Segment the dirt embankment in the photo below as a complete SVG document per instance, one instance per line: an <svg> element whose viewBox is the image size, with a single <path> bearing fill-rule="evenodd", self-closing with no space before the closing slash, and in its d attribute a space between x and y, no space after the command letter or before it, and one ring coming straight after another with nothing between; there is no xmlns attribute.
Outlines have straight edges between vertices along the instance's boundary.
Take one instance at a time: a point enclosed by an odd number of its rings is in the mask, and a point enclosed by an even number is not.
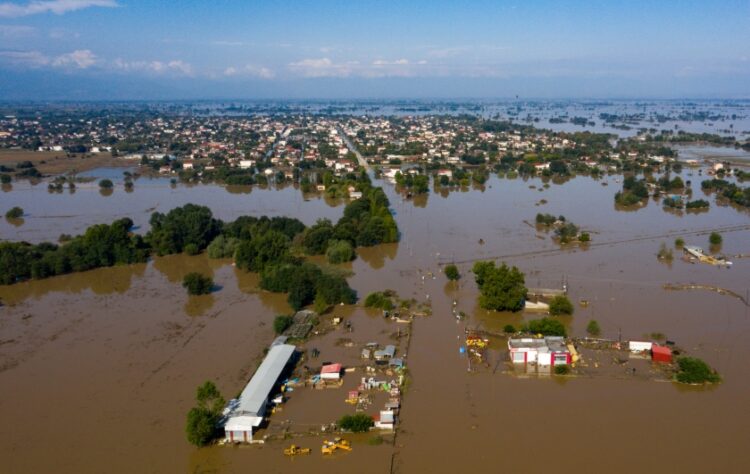
<svg viewBox="0 0 750 474"><path fill-rule="evenodd" d="M53 175L82 172L92 169L103 167L131 166L134 164L121 158L113 157L110 153L88 154L68 154L64 152L57 152L49 151L41 152L25 150L6 150L0 150L0 164L11 167L23 161L30 161L43 175Z"/></svg>

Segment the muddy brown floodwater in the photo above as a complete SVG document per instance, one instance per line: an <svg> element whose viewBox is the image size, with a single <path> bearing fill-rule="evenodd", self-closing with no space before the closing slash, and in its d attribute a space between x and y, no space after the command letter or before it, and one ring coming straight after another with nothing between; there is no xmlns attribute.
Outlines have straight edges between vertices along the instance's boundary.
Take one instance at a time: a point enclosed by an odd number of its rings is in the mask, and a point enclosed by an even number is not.
<svg viewBox="0 0 750 474"><path fill-rule="evenodd" d="M712 205L709 213L677 215L664 212L656 201L635 212L619 212L614 208L615 177L605 178L609 186L583 176L545 190L541 181L491 179L483 190L430 195L419 202L404 200L386 185L402 235L401 243L360 250L349 282L361 295L391 287L403 297L432 301L433 315L415 320L407 362L414 381L404 399L397 445L370 446L364 439L354 438L354 451L325 460L317 453L318 439L303 442L314 449L313 455L292 460L282 455L279 441L262 446L193 448L185 440L184 421L198 384L212 378L228 398L240 392L272 338L272 316L289 311L283 296L256 291L257 276L237 271L226 261L210 261L203 256L157 258L147 264L106 269L1 287L0 330L0 472L41 472L333 472L603 472L662 471L671 472L745 472L746 445L750 435L750 415L744 408L750 388L747 363L750 358L750 311L739 299L706 291L665 291L664 283L714 284L745 296L750 286L750 259L735 259L732 269L692 264L677 258L668 266L655 258L661 241L671 246L677 235L690 244L708 247L708 231L725 228L722 252L731 255L750 253L750 217L737 209ZM579 378L540 377L518 378L499 373L467 371L467 358L459 352L465 328L497 329L533 318L527 315L489 313L478 308L476 287L468 271L473 260L499 257L525 271L527 285L553 287L566 280L576 315L563 319L571 334L583 336L589 319L598 319L605 337L639 338L658 331L719 370L725 382L713 388L683 387L622 376ZM46 190L24 190L24 201L38 206L20 229L2 224L3 239L53 240L63 229L79 231L88 224L130 214L141 227L147 220L144 210L156 204L160 210L191 202L210 205L222 219L243 213L289 215L311 223L318 217L336 218L343 208L301 199L298 191L257 191L241 196L208 187L171 189L167 187L118 194L128 204L94 194L70 204L84 194L46 196ZM562 249L529 224L537 212L561 214L593 234L591 247ZM221 290L207 297L188 298L178 283L186 271L212 273ZM312 398L302 405L312 411L299 416L317 424L330 408ZM463 278L451 285L440 272L440 262L457 261ZM32 225L35 214L49 212L79 215L71 225L58 217ZM342 309L357 326L368 327L364 310ZM329 337L320 340L321 358L338 356ZM452 302L469 317L459 322L451 315ZM701 194L697 176L693 178L696 197ZM581 298L590 301L585 309L577 304ZM16 190L1 196L5 203Z"/></svg>

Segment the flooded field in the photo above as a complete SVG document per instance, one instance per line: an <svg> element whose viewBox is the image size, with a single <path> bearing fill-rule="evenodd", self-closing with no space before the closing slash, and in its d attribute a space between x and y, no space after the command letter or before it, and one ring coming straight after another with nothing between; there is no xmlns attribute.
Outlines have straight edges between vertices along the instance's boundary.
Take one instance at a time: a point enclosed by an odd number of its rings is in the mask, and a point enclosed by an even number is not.
<svg viewBox="0 0 750 474"><path fill-rule="evenodd" d="M313 448L313 455L292 460L282 455L283 441L260 446L192 448L185 439L184 422L198 384L211 378L228 399L239 393L273 337L273 315L290 312L283 295L256 291L257 276L236 270L229 262L208 260L205 255L156 258L147 264L104 269L0 288L0 384L4 389L0 404L0 472L248 472L442 472L489 471L626 472L638 469L690 472L742 472L746 440L750 438L750 417L743 408L750 387L745 364L750 356L750 309L738 299L708 291L665 291L664 283L712 284L746 296L750 283L750 258L735 258L732 269L683 262L678 251L672 264L661 263L655 256L662 241L671 247L676 237L706 248L711 230L723 232L722 252L730 257L750 253L750 214L728 206L717 206L712 196L710 212L680 215L665 212L657 201L631 213L616 210L612 195L622 187L613 176L600 181L582 177L544 189L541 179L492 179L481 189L405 200L390 186L386 186L402 235L400 243L364 249L351 265L350 284L361 296L391 287L402 297L431 303L433 315L415 320L406 361L413 381L404 399L396 443L371 446L365 437L353 437L354 451L324 459L317 453L321 438L304 439L300 444ZM562 320L572 335L583 336L589 319L598 319L605 337L630 339L658 331L719 370L725 382L707 389L627 378L626 373L595 377L514 377L499 372L469 372L466 356L458 351L466 328L500 329L536 316L489 313L477 307L477 288L469 271L474 260L495 258L517 266L525 273L527 286L560 287L565 280L577 312ZM129 216L143 232L152 210L165 211L189 202L210 206L222 220L242 215L289 215L310 224L320 217L337 218L343 210L320 199L304 200L298 189L260 190L234 194L219 186L170 187L168 181L140 179L133 194L119 188L108 198L93 186L59 194L15 183L13 191L0 194L4 206L20 205L29 213L21 227L0 223L0 237L11 240L55 240L60 233L78 233L88 225ZM358 306L333 309L353 323L351 336L336 331L307 343L321 351L320 360L340 359L354 363L339 341L345 336L358 343L376 337L384 341L391 330L377 315ZM291 416L316 426L345 412L346 385L335 394L301 392L275 420ZM561 247L531 224L537 212L561 214L592 234L589 247ZM179 284L183 275L195 269L212 275L221 289L209 296L187 297ZM457 262L463 278L450 284L439 269L448 262ZM451 312L454 304L469 317L458 322ZM703 196L697 175L692 182L695 198Z"/></svg>

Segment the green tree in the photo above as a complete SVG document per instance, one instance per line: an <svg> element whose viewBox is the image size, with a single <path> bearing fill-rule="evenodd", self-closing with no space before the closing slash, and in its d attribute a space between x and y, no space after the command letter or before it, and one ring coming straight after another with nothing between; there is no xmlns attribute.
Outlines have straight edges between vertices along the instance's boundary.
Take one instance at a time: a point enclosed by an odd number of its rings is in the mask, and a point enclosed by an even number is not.
<svg viewBox="0 0 750 474"><path fill-rule="evenodd" d="M550 314L554 316L565 315L572 315L574 311L573 305L567 297L563 295L559 295L552 298L549 305L549 310Z"/></svg>
<svg viewBox="0 0 750 474"><path fill-rule="evenodd" d="M188 295L202 295L211 293L214 283L212 279L197 272L191 272L186 275L183 280L182 286L187 289Z"/></svg>
<svg viewBox="0 0 750 474"><path fill-rule="evenodd" d="M273 324L274 330L277 334L281 334L292 325L294 320L293 316L287 315L277 315L274 319Z"/></svg>
<svg viewBox="0 0 750 474"><path fill-rule="evenodd" d="M326 252L327 259L329 263L334 264L342 263L350 261L354 259L356 254L351 244L346 240L330 240Z"/></svg>
<svg viewBox="0 0 750 474"><path fill-rule="evenodd" d="M219 426L222 410L226 403L214 383L210 381L207 381L196 389L196 405L188 412L186 424L186 434L189 442L197 446L204 446L208 444L220 434L221 429Z"/></svg>
<svg viewBox="0 0 750 474"><path fill-rule="evenodd" d="M356 433L369 431L370 428L374 426L374 421L370 416L364 413L358 413L353 415L343 415L338 422L339 427L343 430L350 431Z"/></svg>
<svg viewBox="0 0 750 474"><path fill-rule="evenodd" d="M166 214L154 213L150 219L151 230L147 233L145 239L158 255L181 253L186 245L193 244L200 250L205 249L212 240L220 233L222 226L221 221L214 219L209 208L192 204L187 204L181 207L173 209Z"/></svg>
<svg viewBox="0 0 750 474"><path fill-rule="evenodd" d="M112 189L113 187L114 186L112 181L108 179L103 179L99 181L99 187L103 189Z"/></svg>
<svg viewBox="0 0 750 474"><path fill-rule="evenodd" d="M532 320L523 326L523 331L534 334L541 334L545 336L559 336L566 337L566 331L564 326L558 319L545 317L541 319Z"/></svg>
<svg viewBox="0 0 750 474"><path fill-rule="evenodd" d="M598 322L595 320L590 320L586 328L587 333L591 336L599 336L601 333L601 329Z"/></svg>
<svg viewBox="0 0 750 474"><path fill-rule="evenodd" d="M23 209L21 207L15 206L6 212L5 217L8 219L18 219L22 217L24 213Z"/></svg>
<svg viewBox="0 0 750 474"><path fill-rule="evenodd" d="M473 268L475 278L480 290L479 305L485 309L500 311L519 311L523 309L527 291L524 276L516 267L509 267L504 263L499 267L495 267L494 262L476 262Z"/></svg>
<svg viewBox="0 0 750 474"><path fill-rule="evenodd" d="M457 266L453 264L450 264L445 267L444 272L445 274L448 279L454 281L459 279L460 275Z"/></svg>
<svg viewBox="0 0 750 474"><path fill-rule="evenodd" d="M709 237L709 241L711 245L720 245L723 241L722 235L716 232L712 232Z"/></svg>

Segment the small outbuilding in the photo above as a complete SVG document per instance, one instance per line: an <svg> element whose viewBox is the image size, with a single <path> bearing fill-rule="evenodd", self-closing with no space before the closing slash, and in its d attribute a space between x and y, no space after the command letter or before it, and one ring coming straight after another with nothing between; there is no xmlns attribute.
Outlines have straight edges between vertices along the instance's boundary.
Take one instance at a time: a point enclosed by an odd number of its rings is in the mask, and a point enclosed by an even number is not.
<svg viewBox="0 0 750 474"><path fill-rule="evenodd" d="M320 375L321 380L339 380L341 377L342 365L339 363L324 365L321 370Z"/></svg>
<svg viewBox="0 0 750 474"><path fill-rule="evenodd" d="M654 344L651 349L652 361L655 362L672 363L672 353L671 349L667 347Z"/></svg>

